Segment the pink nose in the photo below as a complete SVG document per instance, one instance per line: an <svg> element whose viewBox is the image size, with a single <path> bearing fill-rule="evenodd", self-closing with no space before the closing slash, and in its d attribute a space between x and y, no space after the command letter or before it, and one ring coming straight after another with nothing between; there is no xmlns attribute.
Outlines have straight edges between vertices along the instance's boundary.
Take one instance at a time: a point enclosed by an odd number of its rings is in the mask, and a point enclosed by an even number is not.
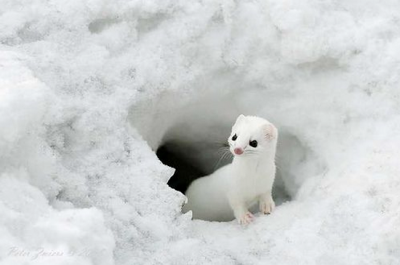
<svg viewBox="0 0 400 265"><path fill-rule="evenodd" d="M239 148L235 148L234 151L235 154L240 155L243 153L243 149Z"/></svg>

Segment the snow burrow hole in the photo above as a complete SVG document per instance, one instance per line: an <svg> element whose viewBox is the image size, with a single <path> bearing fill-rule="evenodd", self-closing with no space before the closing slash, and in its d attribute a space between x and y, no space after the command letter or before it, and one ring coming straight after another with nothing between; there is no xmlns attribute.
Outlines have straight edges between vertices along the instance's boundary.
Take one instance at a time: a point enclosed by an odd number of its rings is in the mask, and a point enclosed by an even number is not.
<svg viewBox="0 0 400 265"><path fill-rule="evenodd" d="M164 164L176 169L174 174L168 182L169 186L183 193L194 179L211 174L211 173L232 161L232 155L226 154L227 146L227 140L230 134L232 126L239 114L254 115L263 117L275 124L279 130L279 137L276 160L277 166L277 173L273 189L273 196L277 205L295 200L299 191L306 180L310 177L320 174L325 167L316 154L296 135L295 130L289 126L281 125L282 113L276 113L273 104L267 105L262 99L262 95L256 91L240 91L242 92L216 93L211 93L205 96L191 96L185 97L176 93L165 93L155 99L145 100L133 107L130 114L130 121L154 151L159 159ZM274 101L274 104L279 104L279 101Z"/></svg>

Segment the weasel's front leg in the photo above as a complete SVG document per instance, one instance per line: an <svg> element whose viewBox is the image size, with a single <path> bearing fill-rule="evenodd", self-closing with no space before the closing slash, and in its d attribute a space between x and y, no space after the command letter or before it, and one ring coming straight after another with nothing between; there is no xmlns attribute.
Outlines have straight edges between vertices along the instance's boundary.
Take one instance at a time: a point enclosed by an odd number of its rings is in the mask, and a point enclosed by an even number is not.
<svg viewBox="0 0 400 265"><path fill-rule="evenodd" d="M268 192L260 196L259 200L259 204L260 212L264 213L265 214L269 214L274 210L275 206L275 204L272 197L271 192Z"/></svg>
<svg viewBox="0 0 400 265"><path fill-rule="evenodd" d="M246 225L250 223L254 220L254 217L252 213L248 211L248 210L244 202L230 202L231 207L234 213L235 218L236 218L239 223L239 224Z"/></svg>

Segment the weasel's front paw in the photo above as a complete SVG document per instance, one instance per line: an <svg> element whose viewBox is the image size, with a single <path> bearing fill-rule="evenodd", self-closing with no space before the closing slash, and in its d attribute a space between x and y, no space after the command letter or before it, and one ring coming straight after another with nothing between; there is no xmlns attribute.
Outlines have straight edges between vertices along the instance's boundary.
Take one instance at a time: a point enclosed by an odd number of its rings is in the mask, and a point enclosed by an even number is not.
<svg viewBox="0 0 400 265"><path fill-rule="evenodd" d="M239 224L243 225L247 225L253 221L254 219L254 217L252 213L248 212L247 212L238 218Z"/></svg>
<svg viewBox="0 0 400 265"><path fill-rule="evenodd" d="M260 207L260 212L264 213L265 214L269 214L274 210L275 206L275 204L272 198L273 197L268 197L270 198L260 201L259 205Z"/></svg>

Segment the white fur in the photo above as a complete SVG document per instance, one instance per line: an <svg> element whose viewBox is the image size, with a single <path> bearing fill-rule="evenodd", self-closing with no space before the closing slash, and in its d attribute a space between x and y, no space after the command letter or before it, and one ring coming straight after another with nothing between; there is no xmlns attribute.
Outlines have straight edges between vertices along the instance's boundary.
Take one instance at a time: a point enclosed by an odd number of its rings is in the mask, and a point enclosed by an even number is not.
<svg viewBox="0 0 400 265"><path fill-rule="evenodd" d="M193 218L214 221L229 221L235 218L242 224L249 224L254 218L248 209L253 205L258 202L260 211L266 214L270 213L274 209L275 204L272 198L271 193L276 171L275 162L275 157L278 134L277 129L271 123L264 119L257 117L240 115L232 128L232 132L228 140L230 146L230 150L234 156L233 162L219 169L211 175L195 180L187 190L186 195L189 201L183 208L184 213L191 210L193 213ZM234 148L242 148L245 152L240 155L235 155ZM252 140L256 140L259 144L255 149L248 144ZM236 141L232 141L232 136L237 135Z"/></svg>

